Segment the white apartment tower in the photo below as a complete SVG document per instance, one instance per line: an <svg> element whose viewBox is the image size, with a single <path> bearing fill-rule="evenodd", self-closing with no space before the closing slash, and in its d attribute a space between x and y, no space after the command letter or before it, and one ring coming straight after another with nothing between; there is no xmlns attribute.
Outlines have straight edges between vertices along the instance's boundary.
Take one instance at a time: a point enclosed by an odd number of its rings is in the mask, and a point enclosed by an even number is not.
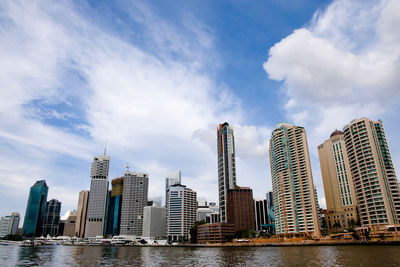
<svg viewBox="0 0 400 267"><path fill-rule="evenodd" d="M305 130L303 127L295 126L285 123L280 123L272 133L269 150L272 183L276 233L279 234L305 234L320 237L320 232L317 206L317 200L315 194Z"/></svg>
<svg viewBox="0 0 400 267"><path fill-rule="evenodd" d="M127 235L142 236L143 224L143 210L146 205L147 207L148 195L148 174L132 172L128 170L124 174L124 181L122 199L121 216L120 235Z"/></svg>
<svg viewBox="0 0 400 267"><path fill-rule="evenodd" d="M344 127L343 132L350 168L352 175L355 191L359 208L359 216L362 226L373 226L389 224L400 224L400 199L398 183L389 150L382 123L382 121L375 121L365 118L361 118L352 121Z"/></svg>
<svg viewBox="0 0 400 267"><path fill-rule="evenodd" d="M168 204L167 217L167 236L169 242L184 240L188 239L188 231L193 225L196 220L197 206L197 193L193 190L183 185L177 184L170 187L170 192L169 197L167 200Z"/></svg>
<svg viewBox="0 0 400 267"><path fill-rule="evenodd" d="M108 177L110 161L110 157L105 154L100 156L95 156L91 166L91 180L90 191L88 200L86 220L85 231L85 237L94 237L99 236L104 234L105 215L106 209L108 189Z"/></svg>
<svg viewBox="0 0 400 267"><path fill-rule="evenodd" d="M226 121L225 123L219 125L217 129L217 148L218 170L218 189L219 195L220 217L221 222L227 222L227 193L229 189L235 189L236 183L235 151L235 147L234 140L233 130Z"/></svg>

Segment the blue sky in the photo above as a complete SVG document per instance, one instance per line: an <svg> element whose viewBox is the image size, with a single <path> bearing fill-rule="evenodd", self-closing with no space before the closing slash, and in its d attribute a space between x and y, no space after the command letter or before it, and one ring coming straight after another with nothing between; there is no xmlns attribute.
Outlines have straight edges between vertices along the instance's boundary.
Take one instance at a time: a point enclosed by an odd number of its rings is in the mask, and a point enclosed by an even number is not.
<svg viewBox="0 0 400 267"><path fill-rule="evenodd" d="M268 153L268 143L271 132L278 123L284 121L306 127L314 180L321 207L325 205L317 148L335 128L341 128L352 119L360 117L383 120L395 167L399 166L400 152L398 119L400 84L400 34L397 29L400 24L400 7L398 1L275 1L101 1L1 1L0 7L0 152L0 216L17 210L24 215L29 188L37 179L45 179L50 187L49 198L57 198L63 203L62 212L76 208L79 191L90 187L90 165L94 155L103 153L106 138L111 159L110 180L125 172L126 163L135 171L150 173L149 197L163 196L164 180L167 173L181 169L183 182L209 201L217 201L216 130L218 123L227 121L234 127L237 156L238 185L253 187L255 197L264 197L271 187Z"/></svg>

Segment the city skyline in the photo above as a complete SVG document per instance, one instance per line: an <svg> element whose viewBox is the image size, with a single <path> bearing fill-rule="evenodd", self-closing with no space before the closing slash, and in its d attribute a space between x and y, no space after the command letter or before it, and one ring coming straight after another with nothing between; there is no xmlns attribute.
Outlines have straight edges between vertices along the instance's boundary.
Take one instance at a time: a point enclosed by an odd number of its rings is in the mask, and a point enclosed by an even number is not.
<svg viewBox="0 0 400 267"><path fill-rule="evenodd" d="M218 202L215 135L215 128L219 122L228 121L235 131L237 184L251 186L255 197L261 197L272 189L268 162L267 143L273 128L281 121L305 127L308 137L312 171L321 207L326 207L319 165L317 146L324 142L334 129L341 129L353 119L364 117L375 120L382 118L395 170L399 170L400 154L399 131L397 119L400 85L396 73L399 34L390 27L399 19L393 12L399 5L394 1L362 3L358 1L298 1L291 3L250 4L244 8L242 3L205 3L201 6L187 3L166 2L157 6L151 3L72 3L58 2L49 4L12 1L5 1L1 4L0 53L6 67L0 69L2 84L0 95L0 184L0 201L14 204L0 207L0 214L5 215L18 210L23 218L30 185L44 178L51 188L48 199L56 198L62 202L62 216L68 210L77 209L78 191L90 188L89 166L93 156L101 152L106 138L111 160L109 180L119 177L128 161L134 171L149 173L149 197L163 195L165 174L175 170L182 170L184 183L210 202Z"/></svg>

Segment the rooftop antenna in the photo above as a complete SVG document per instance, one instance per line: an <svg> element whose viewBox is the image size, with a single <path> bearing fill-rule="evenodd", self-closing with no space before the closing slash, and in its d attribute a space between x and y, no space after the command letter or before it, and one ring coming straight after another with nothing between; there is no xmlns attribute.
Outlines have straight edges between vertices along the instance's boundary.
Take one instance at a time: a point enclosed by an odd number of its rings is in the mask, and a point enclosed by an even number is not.
<svg viewBox="0 0 400 267"><path fill-rule="evenodd" d="M129 167L130 169L128 162L126 165L127 172L129 172Z"/></svg>
<svg viewBox="0 0 400 267"><path fill-rule="evenodd" d="M107 138L105 142L104 155L106 155L107 151L107 145L108 141Z"/></svg>

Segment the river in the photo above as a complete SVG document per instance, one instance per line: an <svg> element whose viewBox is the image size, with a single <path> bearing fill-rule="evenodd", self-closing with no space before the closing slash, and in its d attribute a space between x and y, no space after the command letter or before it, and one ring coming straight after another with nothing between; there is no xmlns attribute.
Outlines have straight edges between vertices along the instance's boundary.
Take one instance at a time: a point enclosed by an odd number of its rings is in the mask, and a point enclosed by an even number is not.
<svg viewBox="0 0 400 267"><path fill-rule="evenodd" d="M254 266L258 267L265 266L400 266L400 246L317 246L285 247L222 247L218 248L162 247L92 247L70 246L25 247L13 246L0 246L0 266L187 266Z"/></svg>

